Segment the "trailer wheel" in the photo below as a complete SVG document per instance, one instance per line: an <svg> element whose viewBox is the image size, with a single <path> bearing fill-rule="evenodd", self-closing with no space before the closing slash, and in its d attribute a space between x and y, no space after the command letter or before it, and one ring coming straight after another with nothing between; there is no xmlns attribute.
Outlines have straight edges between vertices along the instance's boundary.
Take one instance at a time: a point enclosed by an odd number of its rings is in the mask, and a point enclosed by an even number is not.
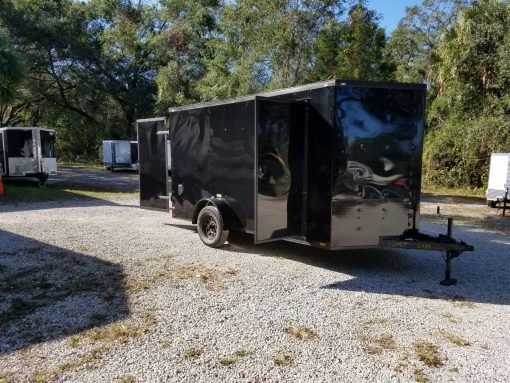
<svg viewBox="0 0 510 383"><path fill-rule="evenodd" d="M197 221L197 231L202 241L207 245L211 247L220 247L225 243L229 235L229 231L223 229L223 221L221 215L215 206L205 206L199 213Z"/></svg>

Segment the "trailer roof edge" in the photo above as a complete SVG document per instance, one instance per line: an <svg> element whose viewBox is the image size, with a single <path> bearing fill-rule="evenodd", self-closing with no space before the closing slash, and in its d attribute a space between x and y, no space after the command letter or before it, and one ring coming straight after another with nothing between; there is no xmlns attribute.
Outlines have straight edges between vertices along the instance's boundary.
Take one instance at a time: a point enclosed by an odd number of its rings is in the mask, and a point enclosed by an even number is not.
<svg viewBox="0 0 510 383"><path fill-rule="evenodd" d="M319 82L271 91L228 99L198 103L176 107L172 107L168 109L169 113L201 108L235 103L253 100L257 97L267 97L278 96L302 91L319 89L324 87L335 86L345 86L354 85L362 87L385 88L410 89L426 89L426 84L410 83L385 82L381 81L340 80L327 80Z"/></svg>

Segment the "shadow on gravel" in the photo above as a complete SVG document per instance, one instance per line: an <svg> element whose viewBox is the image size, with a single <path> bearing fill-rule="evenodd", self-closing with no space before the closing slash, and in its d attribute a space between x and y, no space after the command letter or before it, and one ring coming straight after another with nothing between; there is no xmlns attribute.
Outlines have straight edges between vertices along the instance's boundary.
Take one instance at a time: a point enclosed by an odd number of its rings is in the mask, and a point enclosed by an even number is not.
<svg viewBox="0 0 510 383"><path fill-rule="evenodd" d="M475 252L466 252L452 262L452 277L459 279L457 285L448 287L441 286L438 282L444 278L444 261L440 253L436 252L377 249L363 250L328 251L287 242L277 242L254 246L252 235L230 232L229 244L224 250L260 256L282 257L290 260L352 276L346 280L345 276L339 281L332 281L323 286L323 289L362 292L385 295L395 295L448 300L456 302L472 302L510 305L510 239L506 236L483 231L476 227L464 226L455 228L455 236L475 246ZM428 224L424 232L443 232L444 225Z"/></svg>
<svg viewBox="0 0 510 383"><path fill-rule="evenodd" d="M8 232L0 230L0 355L12 352L34 344L53 340L68 336L96 326L102 326L125 318L129 315L129 311L122 267L84 254L70 251Z"/></svg>

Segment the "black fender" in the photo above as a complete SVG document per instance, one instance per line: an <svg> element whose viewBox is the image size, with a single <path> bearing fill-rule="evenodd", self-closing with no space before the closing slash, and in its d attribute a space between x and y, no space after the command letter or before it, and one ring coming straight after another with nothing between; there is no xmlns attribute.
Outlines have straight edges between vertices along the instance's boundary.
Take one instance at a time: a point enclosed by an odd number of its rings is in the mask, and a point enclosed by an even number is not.
<svg viewBox="0 0 510 383"><path fill-rule="evenodd" d="M231 205L233 201L229 199L221 197L212 197L210 198L205 198L198 201L195 205L192 218L192 224L196 224L200 211L206 206L215 206L220 213L223 221L224 229L227 230L241 230L244 226L239 219Z"/></svg>

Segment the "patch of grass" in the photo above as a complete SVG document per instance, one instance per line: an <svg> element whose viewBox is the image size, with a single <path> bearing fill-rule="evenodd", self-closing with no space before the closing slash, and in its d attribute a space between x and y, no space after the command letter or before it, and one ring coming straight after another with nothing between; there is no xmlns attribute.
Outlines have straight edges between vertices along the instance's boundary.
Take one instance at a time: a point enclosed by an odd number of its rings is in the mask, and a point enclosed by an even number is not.
<svg viewBox="0 0 510 383"><path fill-rule="evenodd" d="M48 370L37 370L32 373L30 381L37 383L45 383L56 380L64 373L85 366L86 369L91 369L93 365L92 363L100 359L102 355L111 348L107 346L102 346L92 350L88 353L80 357L61 364L52 369Z"/></svg>
<svg viewBox="0 0 510 383"><path fill-rule="evenodd" d="M454 334L446 331L441 331L439 334L446 339L452 343L458 346L470 346L471 344L470 342L465 340Z"/></svg>
<svg viewBox="0 0 510 383"><path fill-rule="evenodd" d="M428 193L436 195L452 196L463 197L485 197L485 189L481 188L452 188L440 187L432 185L424 184L422 187L422 193Z"/></svg>
<svg viewBox="0 0 510 383"><path fill-rule="evenodd" d="M120 383L135 383L136 381L135 377L131 375L126 375L122 377L117 381Z"/></svg>
<svg viewBox="0 0 510 383"><path fill-rule="evenodd" d="M438 367L444 364L439 354L439 348L435 345L426 341L418 340L413 343L413 347L416 357L422 362L426 365L430 367Z"/></svg>
<svg viewBox="0 0 510 383"><path fill-rule="evenodd" d="M192 347L184 351L183 354L184 358L188 360L194 359L202 355L203 351L199 349L195 348Z"/></svg>
<svg viewBox="0 0 510 383"><path fill-rule="evenodd" d="M15 374L10 372L0 372L0 383L15 383L19 381L15 378Z"/></svg>
<svg viewBox="0 0 510 383"><path fill-rule="evenodd" d="M161 349L166 349L170 347L171 347L172 343L170 340L164 340L160 342L160 345Z"/></svg>
<svg viewBox="0 0 510 383"><path fill-rule="evenodd" d="M243 357L247 356L252 353L251 352L247 350L243 349L239 349L241 350L237 350L234 354L239 357Z"/></svg>
<svg viewBox="0 0 510 383"><path fill-rule="evenodd" d="M367 354L372 355L377 355L382 354L383 350L382 348L376 346L372 346L372 345L364 348L364 350Z"/></svg>
<svg viewBox="0 0 510 383"><path fill-rule="evenodd" d="M199 274L198 275L198 280L208 288L208 289L213 290L219 290L226 289L226 286L220 281L218 272L216 270L210 269L205 269Z"/></svg>
<svg viewBox="0 0 510 383"><path fill-rule="evenodd" d="M461 308L466 308L473 309L476 307L474 303L470 301L465 300L463 297L454 297L448 300L454 307Z"/></svg>
<svg viewBox="0 0 510 383"><path fill-rule="evenodd" d="M273 360L276 366L290 366L292 363L292 359L290 356L283 353L278 353L278 354L274 356Z"/></svg>
<svg viewBox="0 0 510 383"><path fill-rule="evenodd" d="M363 329L368 329L374 326L379 325L384 325L388 324L392 322L393 321L388 319L382 318L375 318L361 323L360 325L359 323L359 327Z"/></svg>
<svg viewBox="0 0 510 383"><path fill-rule="evenodd" d="M115 192L97 188L77 187L61 183L57 184L51 184L45 187L38 187L35 185L8 183L4 185L5 192L4 196L0 196L0 204L9 203L47 201L73 199L109 199L121 197L135 196L136 193Z"/></svg>
<svg viewBox="0 0 510 383"><path fill-rule="evenodd" d="M114 324L106 326L101 328L97 328L86 331L84 335L93 341L118 341L122 343L126 343L132 338L136 337L141 334L142 330L140 327L133 326L125 323L119 324Z"/></svg>
<svg viewBox="0 0 510 383"><path fill-rule="evenodd" d="M421 369L416 368L413 372L414 379L418 382L421 383L428 383L429 381L428 376L424 373L425 372Z"/></svg>
<svg viewBox="0 0 510 383"><path fill-rule="evenodd" d="M235 359L228 357L222 357L224 358L220 358L219 363L223 366L229 366L234 364L235 363Z"/></svg>
<svg viewBox="0 0 510 383"><path fill-rule="evenodd" d="M79 338L74 336L70 338L68 342L70 347L72 348L76 348L78 346L79 342Z"/></svg>
<svg viewBox="0 0 510 383"><path fill-rule="evenodd" d="M408 365L408 363L401 361L393 368L394 371L398 373L402 373L404 370Z"/></svg>
<svg viewBox="0 0 510 383"><path fill-rule="evenodd" d="M392 335L388 334L383 334L381 335L375 339L375 343L380 347L383 349L390 350L395 350L396 348L396 343Z"/></svg>
<svg viewBox="0 0 510 383"><path fill-rule="evenodd" d="M447 313L441 313L441 316L447 319L448 319L449 322L453 323L457 323L459 322L455 317L453 314Z"/></svg>
<svg viewBox="0 0 510 383"><path fill-rule="evenodd" d="M299 339L304 340L310 340L316 337L316 335L313 330L310 329L304 326L292 325L290 325L286 330L287 333Z"/></svg>

